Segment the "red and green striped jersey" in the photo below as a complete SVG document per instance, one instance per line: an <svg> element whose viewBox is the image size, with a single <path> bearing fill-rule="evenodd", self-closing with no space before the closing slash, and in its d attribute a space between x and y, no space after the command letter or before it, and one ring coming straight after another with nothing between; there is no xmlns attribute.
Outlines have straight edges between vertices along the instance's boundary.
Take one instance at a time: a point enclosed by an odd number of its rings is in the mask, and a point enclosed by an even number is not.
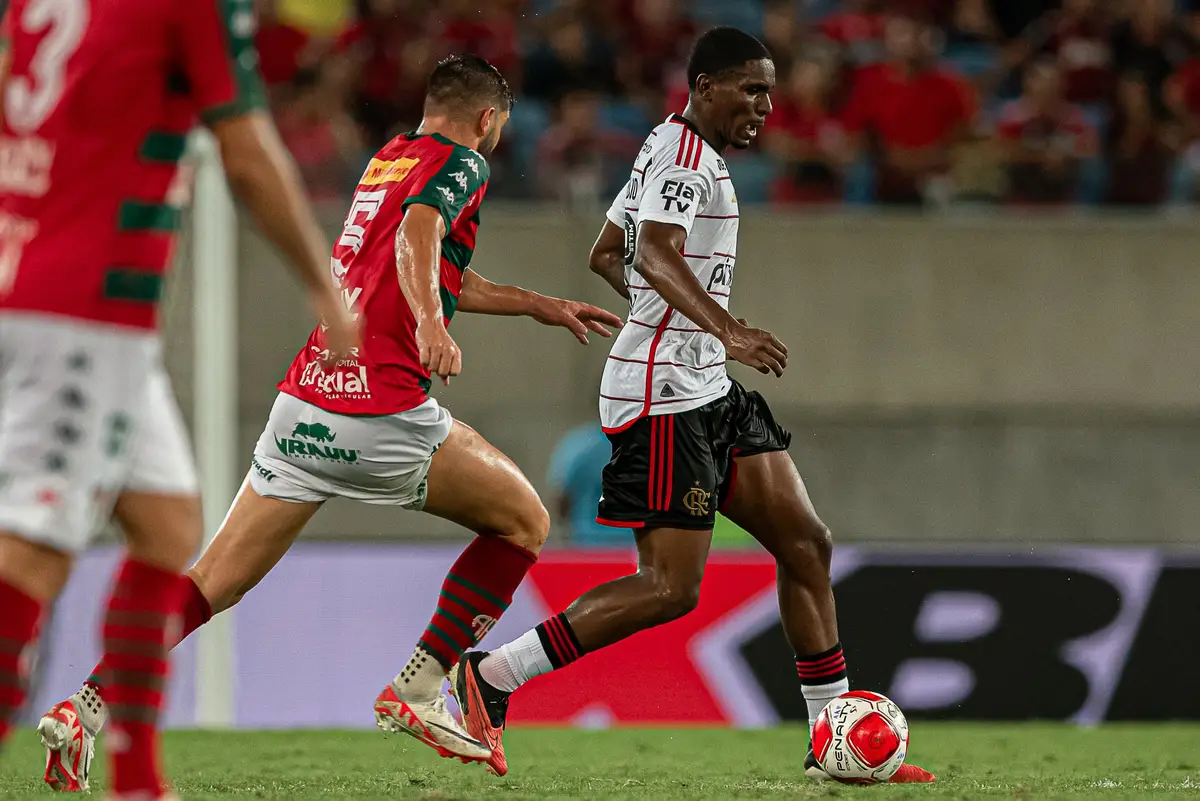
<svg viewBox="0 0 1200 801"><path fill-rule="evenodd" d="M187 134L198 116L209 124L265 105L253 42L255 22L252 0L11 0L3 21L11 56L11 71L3 86L4 121L0 134L0 308L45 313L141 328L157 327L157 306L189 182L180 167Z"/></svg>
<svg viewBox="0 0 1200 801"><path fill-rule="evenodd" d="M424 135L411 133L396 137L374 156L360 181L331 260L332 279L349 311L366 316L361 351L330 369L321 368L326 349L321 327L315 329L278 386L282 391L331 412L352 415L392 414L412 409L426 400L431 385L429 372L421 366L415 336L416 321L399 285L394 240L406 209L416 203L436 208L444 218L446 234L441 242L440 293L445 325L452 319L473 252L489 175L489 167L481 154L437 134Z"/></svg>

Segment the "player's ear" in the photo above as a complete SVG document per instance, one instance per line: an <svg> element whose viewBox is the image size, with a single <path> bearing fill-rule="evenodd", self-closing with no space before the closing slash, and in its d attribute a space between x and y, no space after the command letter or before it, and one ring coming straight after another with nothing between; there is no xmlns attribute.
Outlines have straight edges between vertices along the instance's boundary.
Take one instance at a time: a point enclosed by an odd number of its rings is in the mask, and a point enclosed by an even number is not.
<svg viewBox="0 0 1200 801"><path fill-rule="evenodd" d="M694 94L706 100L711 100L713 89L713 82L710 76L706 74L702 74L697 77Z"/></svg>
<svg viewBox="0 0 1200 801"><path fill-rule="evenodd" d="M493 127L498 121L499 114L495 107L489 107L482 112L479 119L479 129L478 133L485 138L489 135Z"/></svg>

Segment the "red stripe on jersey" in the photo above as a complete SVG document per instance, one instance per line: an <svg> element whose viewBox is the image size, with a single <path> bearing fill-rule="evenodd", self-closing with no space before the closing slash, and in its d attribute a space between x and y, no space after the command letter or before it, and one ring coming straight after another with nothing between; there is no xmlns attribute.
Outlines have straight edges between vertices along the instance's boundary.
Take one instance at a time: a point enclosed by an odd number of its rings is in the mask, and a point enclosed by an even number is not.
<svg viewBox="0 0 1200 801"><path fill-rule="evenodd" d="M650 420L650 442L648 472L647 502L648 508L652 511L656 509L655 500L655 483L658 449L658 442L657 429L660 418L653 416Z"/></svg>
<svg viewBox="0 0 1200 801"><path fill-rule="evenodd" d="M703 152L704 144L700 137L694 135L696 146L696 151L692 168L694 170L698 170L700 165Z"/></svg>
<svg viewBox="0 0 1200 801"><path fill-rule="evenodd" d="M673 486L674 426L674 415L667 417L667 440L666 445L667 461L666 476L664 486L662 510L669 510L670 498Z"/></svg>
<svg viewBox="0 0 1200 801"><path fill-rule="evenodd" d="M640 522L615 521L600 517L596 517L595 521L599 524L612 527L634 529L643 528L645 524Z"/></svg>
<svg viewBox="0 0 1200 801"><path fill-rule="evenodd" d="M687 134L688 132L685 128L680 138L679 147L677 155L676 165L681 167L684 163L684 156L687 139Z"/></svg>
<svg viewBox="0 0 1200 801"><path fill-rule="evenodd" d="M693 153L697 148L698 140L695 135L688 132L688 146L687 155L685 158L685 165L691 169L694 169L693 162Z"/></svg>

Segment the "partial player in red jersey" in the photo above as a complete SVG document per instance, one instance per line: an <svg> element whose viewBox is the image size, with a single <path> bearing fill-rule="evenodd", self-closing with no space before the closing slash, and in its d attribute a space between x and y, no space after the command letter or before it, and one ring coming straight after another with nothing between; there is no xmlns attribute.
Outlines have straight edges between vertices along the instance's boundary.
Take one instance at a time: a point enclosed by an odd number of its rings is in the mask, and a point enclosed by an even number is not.
<svg viewBox="0 0 1200 801"><path fill-rule="evenodd" d="M485 157L496 146L513 100L502 74L475 56L455 56L440 63L429 78L424 119L418 131L396 137L374 156L360 181L329 266L345 308L366 318L362 345L333 362L328 330L318 327L290 366L253 457L249 473L215 540L188 574L183 637L238 601L274 567L325 500L337 497L424 511L465 526L480 535L463 551L447 576L432 619L405 667L375 700L374 713L381 729L409 733L441 754L476 762L491 758L490 748L469 736L445 708L442 681L464 651L476 644L504 612L548 535L549 517L533 488L514 463L469 427L456 420L428 394L433 375L447 381L461 370L461 355L446 327L457 312L528 316L542 323L566 327L586 345L589 331L608 337L621 318L590 305L550 298L513 286L494 285L469 268L490 172ZM102 713L109 692L101 665L73 699ZM98 724L83 733L94 738Z"/></svg>
<svg viewBox="0 0 1200 801"><path fill-rule="evenodd" d="M167 650L188 587L182 572L199 544L202 532L196 480L186 436L161 360L156 312L188 182L181 165L187 134L199 116L217 137L231 186L287 255L330 327L326 335L332 357L357 345L355 325L326 280L328 254L290 161L265 113L252 40L255 20L247 2L204 0L0 0L6 38L0 140L0 610L0 741L8 733L23 698L22 653L34 643L43 611L60 592L77 553L114 513L127 535L128 548L103 619L103 644L111 719L123 747L113 751L109 782L114 797L165 798L169 795L159 762L157 729L168 667ZM56 790L86 790L92 742L79 734L91 711L69 701L50 710L39 730L49 750L45 779Z"/></svg>

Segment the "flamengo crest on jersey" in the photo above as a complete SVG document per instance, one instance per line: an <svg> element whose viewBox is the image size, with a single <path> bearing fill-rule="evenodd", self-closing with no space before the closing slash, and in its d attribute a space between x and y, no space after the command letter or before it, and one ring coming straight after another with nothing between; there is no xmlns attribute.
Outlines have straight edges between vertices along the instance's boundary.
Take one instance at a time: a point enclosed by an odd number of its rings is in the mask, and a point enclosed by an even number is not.
<svg viewBox="0 0 1200 801"><path fill-rule="evenodd" d="M601 423L606 431L621 430L643 416L676 413L696 408L725 395L730 388L724 345L673 309L632 268L638 225L647 221L680 225L687 233L683 256L702 286L723 307L727 309L734 271L738 226L738 205L726 164L686 119L674 114L650 134L634 164L629 181L607 212L608 220L622 228L626 234L625 279L630 295L630 316L614 342L603 375L600 394Z"/></svg>

